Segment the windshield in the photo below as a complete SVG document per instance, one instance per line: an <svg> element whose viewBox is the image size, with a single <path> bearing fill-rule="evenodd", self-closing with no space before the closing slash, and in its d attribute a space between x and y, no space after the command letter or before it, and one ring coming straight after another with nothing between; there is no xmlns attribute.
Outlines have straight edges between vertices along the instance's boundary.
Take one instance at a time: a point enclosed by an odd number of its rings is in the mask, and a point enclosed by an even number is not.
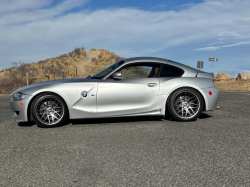
<svg viewBox="0 0 250 187"><path fill-rule="evenodd" d="M125 62L122 60L119 61L111 65L97 73L90 78L96 79L100 79L102 78L112 71L118 67Z"/></svg>

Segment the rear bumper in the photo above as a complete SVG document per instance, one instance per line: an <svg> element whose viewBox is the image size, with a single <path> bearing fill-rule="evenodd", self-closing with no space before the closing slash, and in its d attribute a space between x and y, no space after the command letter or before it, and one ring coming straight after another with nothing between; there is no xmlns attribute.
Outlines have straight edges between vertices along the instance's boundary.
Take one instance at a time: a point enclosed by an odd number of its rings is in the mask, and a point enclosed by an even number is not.
<svg viewBox="0 0 250 187"><path fill-rule="evenodd" d="M202 92L205 102L206 106L205 112L206 111L218 109L217 106L219 106L218 103L219 94L219 90L214 86L215 87L211 87L199 90Z"/></svg>
<svg viewBox="0 0 250 187"><path fill-rule="evenodd" d="M28 95L27 95L25 99L23 100L16 101L10 100L10 106L12 110L14 113L13 119L18 122L27 122L28 120L27 114L28 104L30 100L33 97ZM20 106L20 103L23 103L23 106Z"/></svg>

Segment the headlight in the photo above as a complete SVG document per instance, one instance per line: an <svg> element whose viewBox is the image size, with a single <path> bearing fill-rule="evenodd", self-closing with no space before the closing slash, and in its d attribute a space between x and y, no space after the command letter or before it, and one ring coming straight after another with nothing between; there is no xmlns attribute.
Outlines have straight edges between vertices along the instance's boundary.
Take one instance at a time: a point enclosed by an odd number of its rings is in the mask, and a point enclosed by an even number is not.
<svg viewBox="0 0 250 187"><path fill-rule="evenodd" d="M15 101L20 100L22 100L26 98L26 94L19 92L14 93L11 97L11 99Z"/></svg>

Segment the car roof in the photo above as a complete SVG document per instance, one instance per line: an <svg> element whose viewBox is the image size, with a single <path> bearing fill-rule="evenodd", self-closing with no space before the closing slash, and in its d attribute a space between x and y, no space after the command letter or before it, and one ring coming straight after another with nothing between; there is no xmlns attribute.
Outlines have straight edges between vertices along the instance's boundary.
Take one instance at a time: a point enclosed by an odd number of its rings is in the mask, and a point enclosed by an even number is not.
<svg viewBox="0 0 250 187"><path fill-rule="evenodd" d="M155 57L133 57L131 58L127 58L122 60L127 63L128 62L157 62L164 63L168 63L168 60L166 59Z"/></svg>

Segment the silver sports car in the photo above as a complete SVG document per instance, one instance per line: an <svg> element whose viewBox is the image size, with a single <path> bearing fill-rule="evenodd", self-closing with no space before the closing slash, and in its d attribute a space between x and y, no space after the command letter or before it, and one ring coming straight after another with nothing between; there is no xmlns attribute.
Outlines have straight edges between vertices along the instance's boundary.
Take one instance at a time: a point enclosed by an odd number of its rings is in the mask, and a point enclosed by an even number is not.
<svg viewBox="0 0 250 187"><path fill-rule="evenodd" d="M34 121L39 127L49 127L60 126L68 119L91 118L118 117L131 116L170 116L173 120L184 121L195 120L202 112L217 109L218 96L219 92L213 83L214 73L207 73L182 64L161 58L141 57L121 60L106 68L92 76L85 78L79 78L48 81L30 85L17 90L11 94L10 106L14 113L14 119L19 122Z"/></svg>

